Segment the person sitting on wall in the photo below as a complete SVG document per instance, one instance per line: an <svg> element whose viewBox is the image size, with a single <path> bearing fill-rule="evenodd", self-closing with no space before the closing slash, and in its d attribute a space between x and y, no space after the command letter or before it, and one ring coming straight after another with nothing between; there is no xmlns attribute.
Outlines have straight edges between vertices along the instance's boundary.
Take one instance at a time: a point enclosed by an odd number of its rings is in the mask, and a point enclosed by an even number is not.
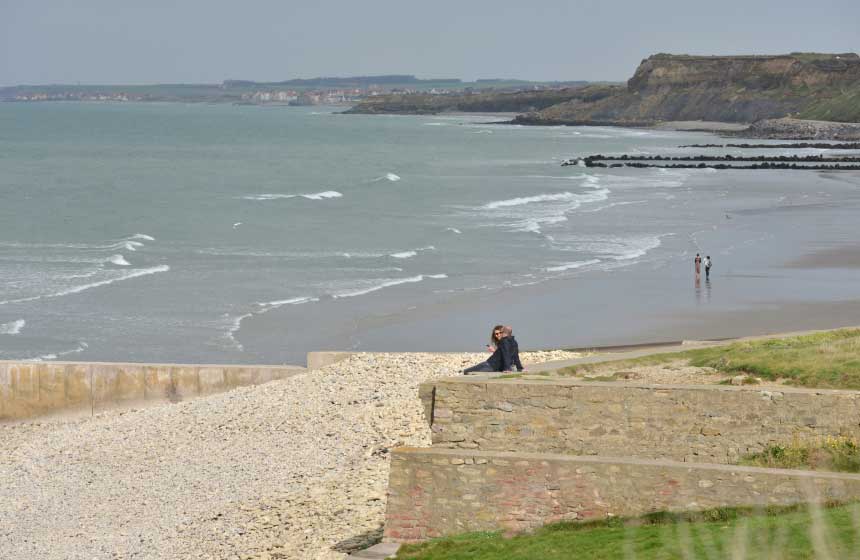
<svg viewBox="0 0 860 560"><path fill-rule="evenodd" d="M511 364L519 373L525 370L520 360L518 344L513 334L512 326L503 326L503 335L501 342L509 347L509 352L511 356ZM511 371L511 368L510 368L502 371Z"/></svg>
<svg viewBox="0 0 860 560"><path fill-rule="evenodd" d="M464 370L463 373L467 374L481 372L493 372L510 371L512 364L511 345L508 343L503 343L505 329L504 325L496 325L493 329L491 335L491 343L487 345L487 350L492 352L491 356L485 361Z"/></svg>

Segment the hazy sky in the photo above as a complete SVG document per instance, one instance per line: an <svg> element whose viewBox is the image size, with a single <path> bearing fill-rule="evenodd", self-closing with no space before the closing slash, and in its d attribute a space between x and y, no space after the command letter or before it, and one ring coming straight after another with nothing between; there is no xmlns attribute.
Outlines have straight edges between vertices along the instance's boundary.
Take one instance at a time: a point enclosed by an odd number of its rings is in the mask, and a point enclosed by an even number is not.
<svg viewBox="0 0 860 560"><path fill-rule="evenodd" d="M301 77L396 73L416 74L420 77L458 77L463 79L509 77L542 80L627 80L643 57L656 52L703 54L779 53L795 51L860 52L860 0L708 0L603 0L517 0L423 0L301 0L0 0L0 84L219 82L227 78L274 80Z"/></svg>

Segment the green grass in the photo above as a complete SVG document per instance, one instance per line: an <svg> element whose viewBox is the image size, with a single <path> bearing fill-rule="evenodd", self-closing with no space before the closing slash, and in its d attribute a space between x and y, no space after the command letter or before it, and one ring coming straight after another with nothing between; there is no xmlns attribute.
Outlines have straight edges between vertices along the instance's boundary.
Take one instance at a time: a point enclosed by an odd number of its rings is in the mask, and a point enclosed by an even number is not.
<svg viewBox="0 0 860 560"><path fill-rule="evenodd" d="M471 533L401 547L396 558L414 560L557 560L573 558L580 560L618 558L646 560L746 558L783 560L817 558L857 558L860 553L860 505L851 504L807 510L805 506L762 510L740 509L721 509L691 514L674 514L660 513L636 519L616 519L594 523L563 523L544 527L532 534L506 538L498 533Z"/></svg>
<svg viewBox="0 0 860 560"><path fill-rule="evenodd" d="M817 443L804 443L798 442L782 445L770 445L762 452L743 458L739 464L761 467L776 468L792 468L856 473L860 472L860 446L855 438L844 436L830 436Z"/></svg>
<svg viewBox="0 0 860 560"><path fill-rule="evenodd" d="M829 98L818 99L808 107L801 111L797 118L820 120L846 122L860 122L860 91L855 88L843 90Z"/></svg>
<svg viewBox="0 0 860 560"><path fill-rule="evenodd" d="M860 329L843 329L795 337L734 343L726 346L696 349L683 352L652 355L636 359L568 367L558 373L565 375L580 375L586 372L603 371L610 369L628 369L644 365L657 365L678 362L697 367L709 367L726 374L748 374L767 380L783 380L792 385L821 388L860 389Z"/></svg>

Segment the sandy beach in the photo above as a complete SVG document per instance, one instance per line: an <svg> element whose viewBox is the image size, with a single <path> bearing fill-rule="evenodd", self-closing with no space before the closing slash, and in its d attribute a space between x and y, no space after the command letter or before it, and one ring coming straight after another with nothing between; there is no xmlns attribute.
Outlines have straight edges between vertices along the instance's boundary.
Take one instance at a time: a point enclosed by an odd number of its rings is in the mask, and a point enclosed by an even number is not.
<svg viewBox="0 0 860 560"><path fill-rule="evenodd" d="M809 253L787 263L785 268L798 268L813 269L817 268L826 269L853 269L860 268L860 247L854 246L847 246L845 247L818 251Z"/></svg>
<svg viewBox="0 0 860 560"><path fill-rule="evenodd" d="M343 558L346 553L376 541L381 534L388 477L388 451L392 446L429 446L430 436L416 392L421 381L458 374L460 369L486 358L486 354L357 354L349 360L285 380L176 404L109 412L88 418L47 420L0 426L0 478L8 482L0 487L0 556L3 560L136 558L141 559L186 558L230 559L245 558ZM525 364L575 357L569 352L523 353Z"/></svg>

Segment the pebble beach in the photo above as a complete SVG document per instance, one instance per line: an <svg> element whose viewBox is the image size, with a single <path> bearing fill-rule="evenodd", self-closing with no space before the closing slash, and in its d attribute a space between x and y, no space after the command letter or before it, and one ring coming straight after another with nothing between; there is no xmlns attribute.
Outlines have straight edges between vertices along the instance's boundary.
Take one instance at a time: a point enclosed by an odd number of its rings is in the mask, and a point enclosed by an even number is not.
<svg viewBox="0 0 860 560"><path fill-rule="evenodd" d="M40 420L0 426L0 533L0 557L5 560L140 559L188 558L199 559L337 559L380 540L385 510L390 448L400 446L430 446L430 435L417 394L420 382L458 374L461 369L486 358L486 354L369 353L352 355L348 360L283 380L198 399L137 409L116 410L85 418ZM522 352L524 364L575 358L579 355L567 351Z"/></svg>

